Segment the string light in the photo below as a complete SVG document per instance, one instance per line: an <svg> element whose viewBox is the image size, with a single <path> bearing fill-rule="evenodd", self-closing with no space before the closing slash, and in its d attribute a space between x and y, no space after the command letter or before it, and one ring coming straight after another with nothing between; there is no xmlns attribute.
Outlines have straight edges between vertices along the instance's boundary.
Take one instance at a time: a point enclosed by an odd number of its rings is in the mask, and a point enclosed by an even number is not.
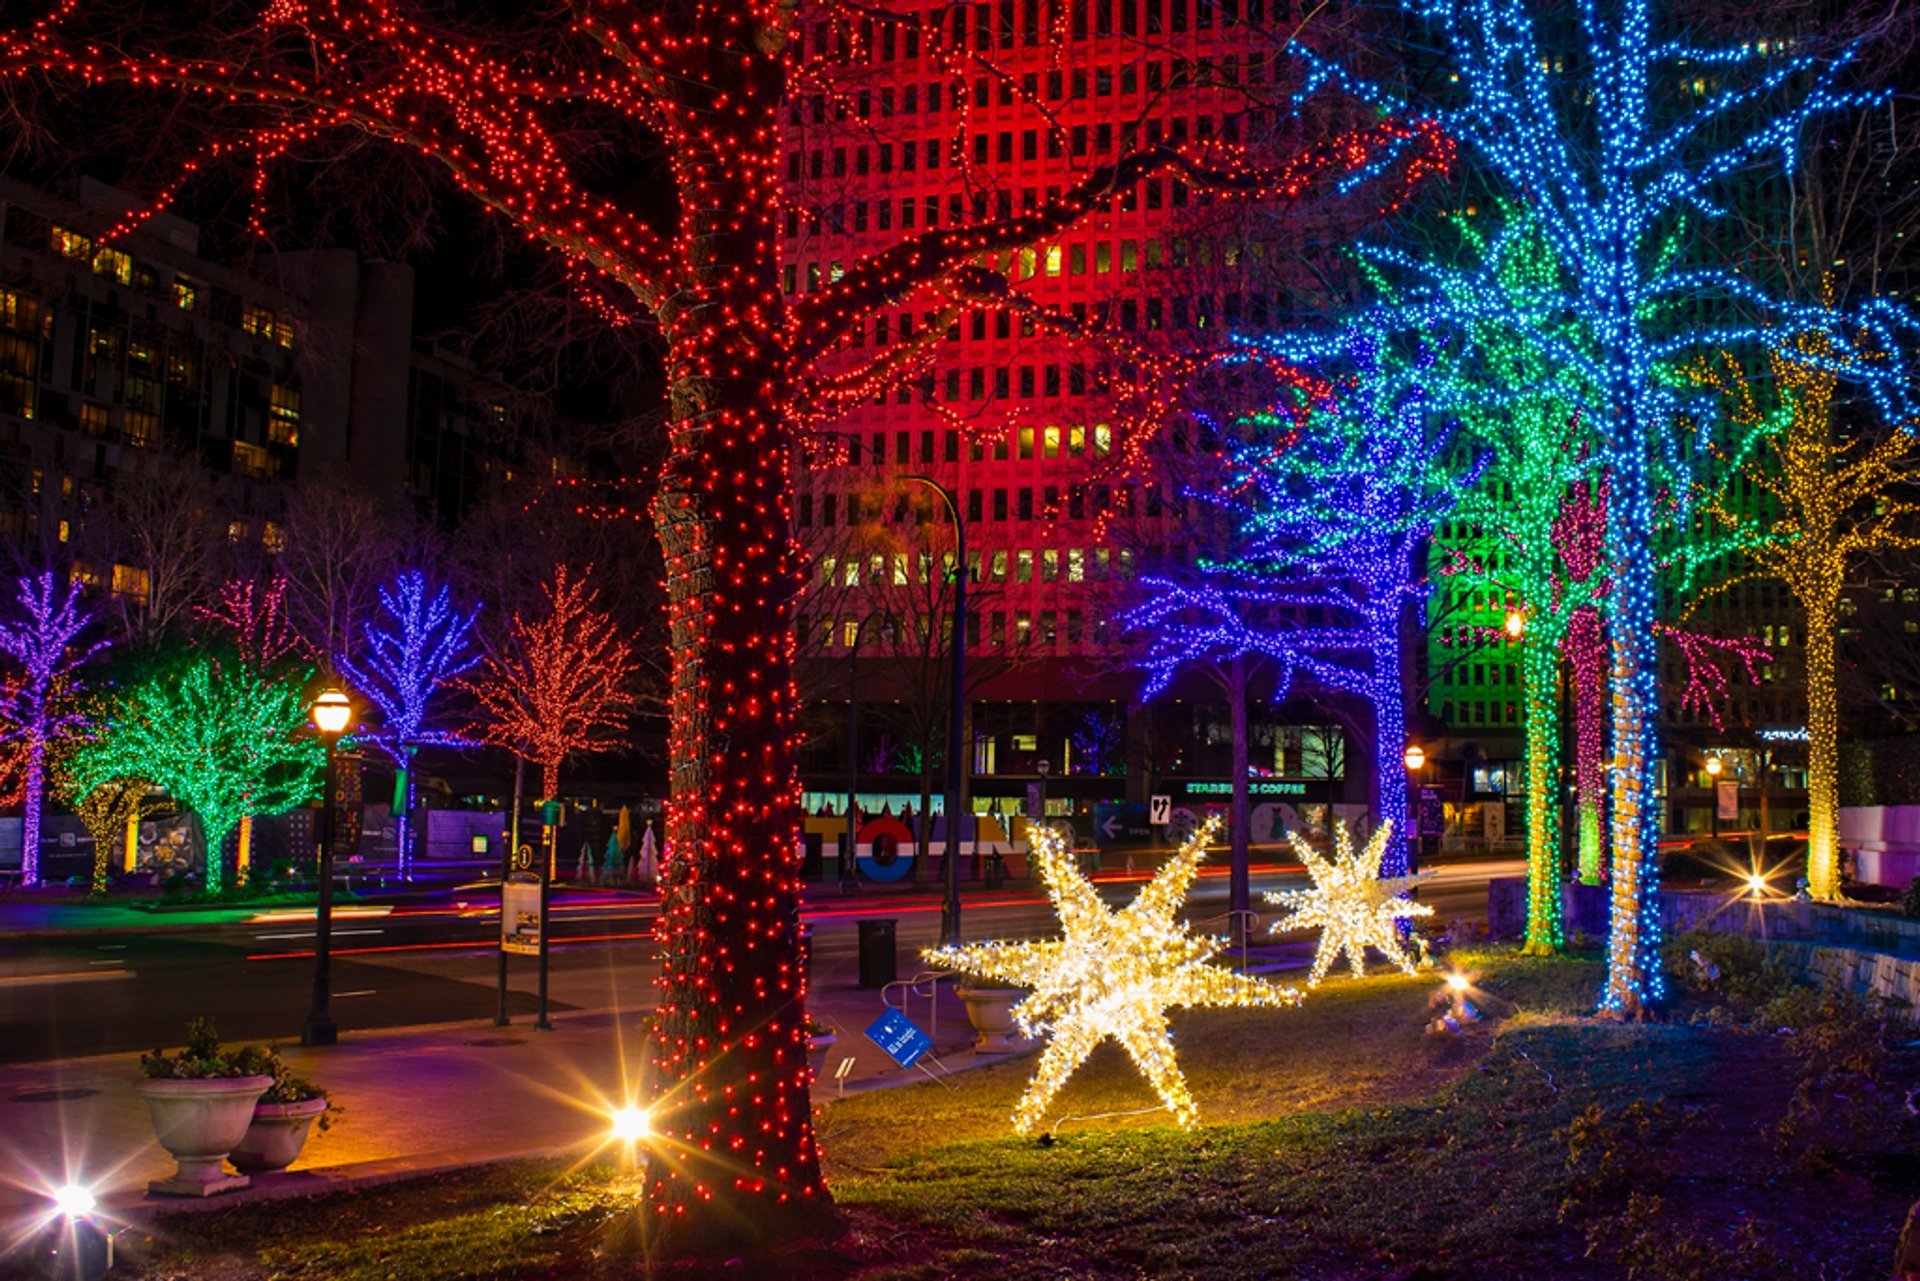
<svg viewBox="0 0 1920 1281"><path fill-rule="evenodd" d="M74 643L94 619L74 582L58 582L52 570L18 579L16 599L21 614L0 624L0 650L22 665L21 678L0 685L0 726L7 737L19 743L23 809L20 883L25 886L39 886L43 794L49 749L86 728L76 697L81 690L76 673L109 645L104 639L78 646Z"/></svg>
<svg viewBox="0 0 1920 1281"><path fill-rule="evenodd" d="M1457 458L1458 432L1435 408L1447 399L1434 388L1454 375L1450 362L1434 347L1397 342L1386 313L1368 313L1336 334L1262 339L1260 349L1302 369L1298 412L1265 412L1245 421L1250 439L1228 451L1228 481L1221 490L1192 492L1224 510L1237 528L1230 559L1202 559L1191 582L1149 573L1139 581L1145 600L1122 616L1125 626L1150 633L1144 658L1147 697L1165 690L1181 667L1243 653L1265 654L1279 670L1276 698L1284 697L1296 671L1364 700L1372 712L1377 806L1386 831L1404 829L1407 809L1403 616L1424 601L1429 587L1417 555L1488 463L1482 450ZM1388 849L1387 868L1396 875L1410 866L1403 839Z"/></svg>
<svg viewBox="0 0 1920 1281"><path fill-rule="evenodd" d="M489 656L481 676L468 685L488 716L478 732L485 740L524 755L542 769L542 796L559 796L559 768L569 754L610 748L638 705L631 683L637 670L635 646L622 635L618 621L601 606L589 581L593 567L578 575L561 565L544 587L546 614L532 621L515 612L504 650Z"/></svg>
<svg viewBox="0 0 1920 1281"><path fill-rule="evenodd" d="M224 883L224 838L242 819L254 814L277 814L304 804L318 795L325 750L307 729L307 710L301 688L305 672L274 679L247 665L198 653L187 656L176 669L150 676L114 702L111 711L72 754L69 767L82 794L121 780L148 778L200 819L206 854L203 886L217 893Z"/></svg>
<svg viewBox="0 0 1920 1281"><path fill-rule="evenodd" d="M382 713L378 726L356 731L356 737L377 747L391 761L397 772L394 809L399 877L412 879L411 819L416 785L412 759L419 746L473 747L464 735L432 726L430 706L441 690L481 661L470 636L480 608L462 611L453 604L450 586L432 587L424 574L410 569L377 590L383 619L363 623L363 654L357 659L343 653L335 657L336 668Z"/></svg>
<svg viewBox="0 0 1920 1281"><path fill-rule="evenodd" d="M1037 209L858 244L832 278L789 299L781 288L781 114L800 84L844 92L836 74L870 75L873 52L854 24L804 20L794 5L580 6L513 27L504 39L470 26L442 30L392 6L274 0L245 31L217 30L208 55L142 50L101 9L59 0L36 22L0 32L0 74L171 92L204 106L221 130L148 205L108 232L108 241L170 205L190 180L226 166L250 167L257 226L271 168L322 136L352 130L414 152L518 233L559 255L583 302L612 325L649 313L663 337L668 404L664 478L652 503L613 501L581 484L574 509L587 518L652 519L662 547L671 654L661 996L656 1006L654 1080L674 1094L675 1159L650 1165L646 1204L667 1231L725 1231L733 1222L704 1209L712 1202L749 1203L758 1222L826 1200L812 1134L797 929L799 791L792 624L805 587L791 509L795 455L813 429L900 382L933 353L947 322L865 357L849 341L874 310L932 294L941 314L1020 301L1009 272L992 265L1079 224L1159 175L1234 198L1287 200L1380 179L1386 209L1453 161L1453 140L1426 120L1378 116L1274 164L1218 137L1154 144L1090 169L1066 161ZM969 9L875 15L926 39L927 54L893 69L916 79L973 74L979 60L961 29ZM625 133L644 134L647 157L663 157L672 198L631 207L601 193L602 141ZM572 129L583 109L632 124L632 130ZM1155 390L1139 417L1158 427L1166 394ZM831 53L802 56L809 34L831 34ZM1145 446L1137 438L1122 447L1136 464Z"/></svg>
<svg viewBox="0 0 1920 1281"><path fill-rule="evenodd" d="M1401 921L1432 915L1432 907L1401 897L1433 873L1381 877L1382 860L1391 840L1390 824L1381 823L1357 852L1345 823L1335 822L1333 859L1323 859L1297 830L1287 835L1313 882L1311 888L1268 892L1264 897L1293 913L1269 927L1273 934L1318 926L1321 932L1307 987L1312 990L1343 955L1347 958L1353 978L1365 977L1365 950L1371 945L1408 975L1417 970L1401 939Z"/></svg>
<svg viewBox="0 0 1920 1281"><path fill-rule="evenodd" d="M1612 702L1612 916L1603 1009L1626 1016L1644 1016L1665 996L1660 948L1657 771L1658 664L1654 628L1659 595L1653 545L1661 493L1690 498L1684 441L1669 439L1671 430L1701 431L1701 398L1660 375L1689 350L1772 346L1793 332L1832 332L1834 316L1772 296L1731 270L1691 266L1682 253L1654 252L1688 221L1717 214L1719 186L1776 157L1788 168L1812 118L1879 99L1844 93L1835 87L1850 58L1775 57L1696 48L1683 39L1655 38L1651 0L1579 6L1577 23L1587 46L1579 58L1556 59L1556 40L1541 40L1529 0L1408 0L1408 10L1426 21L1447 54L1457 94L1433 113L1509 190L1522 191L1559 268L1545 307L1579 322L1580 343L1549 331L1532 335L1578 385L1594 388L1593 421L1609 486L1607 551L1612 577L1608 606ZM1484 274L1412 252L1373 247L1366 254L1381 270L1413 279L1438 328L1500 321L1506 303ZM1876 357L1870 394L1884 407L1912 405L1915 383L1899 339L1914 323L1898 305L1876 298L1853 311L1835 354ZM1385 111L1401 110L1400 97L1312 54L1302 54L1309 70L1297 99L1330 86L1361 95ZM1656 103L1677 62L1713 65L1716 75L1689 112L1674 114ZM1779 328L1759 331L1732 319L1737 314L1768 314ZM1729 319L1674 326L1671 316L1681 310ZM1755 106L1778 95L1792 100L1771 116Z"/></svg>
<svg viewBox="0 0 1920 1281"><path fill-rule="evenodd" d="M1838 707L1835 649L1842 589L1850 572L1875 553L1920 547L1914 524L1920 505L1904 497L1915 458L1911 420L1873 439L1841 438L1834 430L1831 407L1839 375L1821 359L1831 354L1831 343L1820 335L1801 335L1790 348L1772 353L1769 369L1778 404L1765 408L1751 381L1730 357L1700 362L1689 371L1728 402L1730 418L1765 432L1768 449L1736 460L1754 488L1771 500L1766 513L1726 514L1764 534L1746 551L1752 568L1729 579L1720 589L1764 576L1782 580L1801 608L1807 705L1808 893L1826 901L1840 896L1838 824Z"/></svg>
<svg viewBox="0 0 1920 1281"><path fill-rule="evenodd" d="M1030 942L992 942L928 950L922 954L931 965L1032 990L1012 1011L1023 1034L1049 1038L1035 1073L1011 1117L1014 1131L1028 1135L1041 1122L1051 1101L1096 1045L1110 1036L1122 1046L1181 1127L1197 1125L1198 1111L1179 1068L1165 1013L1169 1007L1271 1007L1298 1004L1300 993L1210 964L1226 940L1192 935L1188 924L1175 919L1220 823L1208 818L1124 910L1109 909L1078 866L1072 849L1050 828L1031 829L1033 854L1062 929L1062 938Z"/></svg>

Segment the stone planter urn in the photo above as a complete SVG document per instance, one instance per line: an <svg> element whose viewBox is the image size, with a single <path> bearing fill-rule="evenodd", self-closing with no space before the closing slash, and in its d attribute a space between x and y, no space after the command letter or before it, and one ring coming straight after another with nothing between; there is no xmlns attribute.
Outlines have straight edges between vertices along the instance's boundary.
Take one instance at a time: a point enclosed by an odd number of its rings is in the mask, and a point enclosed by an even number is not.
<svg viewBox="0 0 1920 1281"><path fill-rule="evenodd" d="M977 1034L975 1053L1007 1052L1016 1049L1018 1032L1012 1013L1013 1007L1028 995L1025 989L961 986L955 992L965 1004L969 1019Z"/></svg>
<svg viewBox="0 0 1920 1281"><path fill-rule="evenodd" d="M135 1092L146 1101L158 1142L179 1164L173 1177L150 1182L149 1191L155 1194L203 1197L248 1186L249 1180L245 1175L227 1175L222 1162L247 1133L260 1094L273 1084L273 1078L265 1075L208 1079L141 1079L134 1082Z"/></svg>
<svg viewBox="0 0 1920 1281"><path fill-rule="evenodd" d="M308 1138L313 1124L327 1109L328 1101L323 1097L289 1103L259 1103L254 1107L251 1122L239 1144L232 1149L229 1159L234 1168L249 1174L283 1170L298 1157Z"/></svg>
<svg viewBox="0 0 1920 1281"><path fill-rule="evenodd" d="M837 1035L829 1032L809 1036L808 1048L810 1065L815 1079L820 1079L824 1073L827 1057L833 1046L837 1044Z"/></svg>

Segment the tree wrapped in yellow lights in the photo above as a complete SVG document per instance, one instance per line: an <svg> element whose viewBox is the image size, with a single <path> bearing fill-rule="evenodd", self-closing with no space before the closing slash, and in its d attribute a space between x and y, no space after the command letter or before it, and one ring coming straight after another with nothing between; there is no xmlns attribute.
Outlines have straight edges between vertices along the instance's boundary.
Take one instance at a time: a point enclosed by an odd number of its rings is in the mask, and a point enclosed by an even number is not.
<svg viewBox="0 0 1920 1281"><path fill-rule="evenodd" d="M1380 823L1364 846L1356 852L1346 825L1335 823L1334 858L1324 860L1297 831L1287 833L1314 883L1308 889L1268 892L1266 899L1289 909L1293 914L1271 926L1273 934L1319 926L1322 931L1308 983L1309 990L1318 985L1342 955L1347 956L1353 978L1365 976L1365 950L1371 945L1409 975L1417 970L1400 937L1400 921L1432 914L1433 908L1400 897L1433 873L1429 872L1389 878L1379 876L1382 859L1391 839L1391 821Z"/></svg>
<svg viewBox="0 0 1920 1281"><path fill-rule="evenodd" d="M1017 1134L1032 1133L1069 1077L1103 1039L1111 1037L1124 1048L1181 1127L1195 1126L1199 1113L1178 1065L1165 1013L1171 1007L1272 1007L1298 1004L1301 994L1210 964L1226 940L1192 934L1187 924L1175 918L1220 823L1212 818L1197 831L1124 909L1108 908L1058 835L1044 828L1032 828L1033 852L1064 933L1061 938L1027 942L994 942L926 950L925 959L946 969L1030 989L1031 994L1014 1007L1013 1016L1024 1034L1049 1037L1036 1072L1010 1119Z"/></svg>
<svg viewBox="0 0 1920 1281"><path fill-rule="evenodd" d="M1763 425L1769 413L1778 418L1762 452L1740 460L1749 482L1771 499L1766 516L1745 516L1765 536L1747 551L1748 569L1715 586L1717 592L1756 577L1783 581L1802 609L1807 700L1809 829L1808 888L1813 897L1830 900L1839 896L1837 704L1835 649L1842 587L1849 568L1876 552L1920 547L1919 506L1898 496L1911 482L1916 459L1910 423L1871 437L1837 433L1831 416L1837 378L1831 343L1822 336L1802 336L1791 350L1777 351L1769 362L1779 401L1770 411L1762 407L1750 379L1729 359L1696 368L1695 379L1728 397L1736 424Z"/></svg>

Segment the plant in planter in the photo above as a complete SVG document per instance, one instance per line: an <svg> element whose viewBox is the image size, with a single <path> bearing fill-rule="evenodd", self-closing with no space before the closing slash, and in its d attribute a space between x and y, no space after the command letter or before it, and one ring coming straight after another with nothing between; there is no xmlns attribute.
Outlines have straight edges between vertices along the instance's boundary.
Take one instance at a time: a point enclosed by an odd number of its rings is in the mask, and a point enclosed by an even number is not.
<svg viewBox="0 0 1920 1281"><path fill-rule="evenodd" d="M158 1140L179 1165L172 1178L150 1182L149 1190L156 1194L207 1196L249 1185L247 1176L226 1174L222 1163L247 1132L258 1097L275 1082L272 1075L250 1071L258 1062L224 1051L212 1023L200 1019L190 1025L186 1047L172 1056L158 1049L140 1059L142 1078L134 1082L135 1092L146 1102Z"/></svg>
<svg viewBox="0 0 1920 1281"><path fill-rule="evenodd" d="M261 1093L254 1107L251 1124L228 1158L236 1168L250 1174L282 1170L297 1159L316 1121L322 1133L331 1127L333 1107L325 1091L308 1080L294 1075L271 1047L249 1047L237 1056L250 1066L272 1077L272 1083Z"/></svg>

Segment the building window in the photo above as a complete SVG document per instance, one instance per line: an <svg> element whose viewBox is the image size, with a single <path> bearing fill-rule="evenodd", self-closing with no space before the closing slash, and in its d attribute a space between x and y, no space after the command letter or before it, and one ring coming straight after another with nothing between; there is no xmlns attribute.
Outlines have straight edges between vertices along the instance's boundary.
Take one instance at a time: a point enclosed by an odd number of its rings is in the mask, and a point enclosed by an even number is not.
<svg viewBox="0 0 1920 1281"><path fill-rule="evenodd" d="M109 411L105 406L89 403L83 403L80 413L81 427L89 435L98 437L107 435L109 429Z"/></svg>
<svg viewBox="0 0 1920 1281"><path fill-rule="evenodd" d="M95 252L91 263L94 274L110 278L123 285L131 284L133 277L133 261L130 255L115 249L103 247Z"/></svg>
<svg viewBox="0 0 1920 1281"><path fill-rule="evenodd" d="M267 454L264 447L241 441L234 441L232 445L232 470L234 474L252 479L265 479L269 475ZM229 541L239 541L246 536L244 525L229 526ZM233 531L237 528L241 531L237 534Z"/></svg>
<svg viewBox="0 0 1920 1281"><path fill-rule="evenodd" d="M277 555L283 552L286 546L286 535L283 527L276 522L268 521L263 522L261 541L263 549L270 554Z"/></svg>
<svg viewBox="0 0 1920 1281"><path fill-rule="evenodd" d="M73 259L86 260L92 256L92 242L90 238L54 224L50 229L50 240L53 250L61 256Z"/></svg>
<svg viewBox="0 0 1920 1281"><path fill-rule="evenodd" d="M124 601L143 606L149 602L150 584L148 571L143 568L116 563L112 568L111 591L114 596Z"/></svg>
<svg viewBox="0 0 1920 1281"><path fill-rule="evenodd" d="M295 447L299 444L299 432L301 397L300 390L276 382L271 386L268 429L269 438L273 443Z"/></svg>

